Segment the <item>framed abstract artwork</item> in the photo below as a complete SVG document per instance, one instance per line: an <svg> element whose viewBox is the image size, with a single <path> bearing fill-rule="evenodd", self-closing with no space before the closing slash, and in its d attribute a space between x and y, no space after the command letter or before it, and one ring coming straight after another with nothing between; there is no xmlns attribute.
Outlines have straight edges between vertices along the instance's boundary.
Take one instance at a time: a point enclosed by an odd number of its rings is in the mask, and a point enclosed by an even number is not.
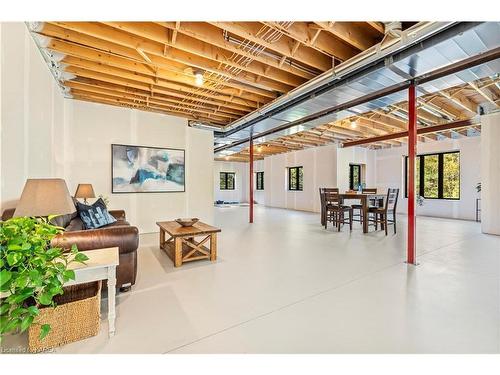
<svg viewBox="0 0 500 375"><path fill-rule="evenodd" d="M139 146L116 144L112 144L112 193L147 193L170 192L185 192L185 150L177 149Z"/></svg>

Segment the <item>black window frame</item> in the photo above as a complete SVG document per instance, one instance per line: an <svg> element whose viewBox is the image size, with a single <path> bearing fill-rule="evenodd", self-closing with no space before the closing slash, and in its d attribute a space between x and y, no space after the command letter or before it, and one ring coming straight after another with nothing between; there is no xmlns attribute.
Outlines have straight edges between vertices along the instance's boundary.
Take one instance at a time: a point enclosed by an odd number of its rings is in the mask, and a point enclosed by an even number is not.
<svg viewBox="0 0 500 375"><path fill-rule="evenodd" d="M303 191L303 166L297 166L295 167L288 167L288 191ZM295 173L297 180L295 186L297 187L293 188L292 187L292 175L291 171L294 170L297 172ZM302 183L300 183L300 178L301 174L300 171L302 171Z"/></svg>
<svg viewBox="0 0 500 375"><path fill-rule="evenodd" d="M354 170L356 166L358 168L359 184L360 185L362 186L363 183L362 178L362 173L361 175L362 169L361 164L349 164L349 189L352 190L357 190L354 186L354 180L353 182L354 176Z"/></svg>
<svg viewBox="0 0 500 375"><path fill-rule="evenodd" d="M419 168L419 190L415 193L425 199L442 200L448 200L457 201L461 199L461 159L460 150L455 151L451 151L435 153L420 154L416 156L416 163L420 163ZM444 181L444 155L448 154L459 154L459 163L458 165L459 169L458 198L443 197ZM425 196L425 188L424 184L425 180L425 156L438 156L438 197L431 197ZM404 156L404 176L405 198L408 198L408 156Z"/></svg>
<svg viewBox="0 0 500 375"><path fill-rule="evenodd" d="M256 190L261 191L265 190L264 189L264 172L262 171L260 172L256 172ZM260 175L260 179L259 177ZM260 185L259 183L260 181Z"/></svg>
<svg viewBox="0 0 500 375"><path fill-rule="evenodd" d="M233 172L220 172L219 182L219 186L220 190L235 190L236 183L235 174L237 173ZM229 175L233 175L233 187L231 188L228 187L228 177ZM222 187L221 184L221 178L224 174L224 180L223 178L224 183Z"/></svg>

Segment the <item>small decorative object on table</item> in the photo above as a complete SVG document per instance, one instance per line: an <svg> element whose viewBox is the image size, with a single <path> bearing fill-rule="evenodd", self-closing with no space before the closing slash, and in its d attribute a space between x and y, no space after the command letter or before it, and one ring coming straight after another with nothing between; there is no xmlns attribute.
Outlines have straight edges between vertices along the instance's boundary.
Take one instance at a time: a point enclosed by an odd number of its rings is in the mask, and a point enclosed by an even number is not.
<svg viewBox="0 0 500 375"><path fill-rule="evenodd" d="M184 227L190 227L194 225L195 223L199 221L199 219L197 218L179 218L174 220L179 224Z"/></svg>

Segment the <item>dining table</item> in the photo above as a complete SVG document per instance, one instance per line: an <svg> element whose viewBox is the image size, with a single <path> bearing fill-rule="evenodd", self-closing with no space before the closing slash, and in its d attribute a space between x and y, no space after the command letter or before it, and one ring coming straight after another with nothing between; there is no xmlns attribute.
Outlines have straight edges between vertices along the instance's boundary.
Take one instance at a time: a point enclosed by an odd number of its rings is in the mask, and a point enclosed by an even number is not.
<svg viewBox="0 0 500 375"><path fill-rule="evenodd" d="M368 217L369 201L372 200L376 201L377 203L384 199L386 195L384 194L363 193L355 192L347 192L343 193L339 193L339 199L341 205L346 200L358 200L362 206L363 218L363 232L368 234L368 223L369 225Z"/></svg>

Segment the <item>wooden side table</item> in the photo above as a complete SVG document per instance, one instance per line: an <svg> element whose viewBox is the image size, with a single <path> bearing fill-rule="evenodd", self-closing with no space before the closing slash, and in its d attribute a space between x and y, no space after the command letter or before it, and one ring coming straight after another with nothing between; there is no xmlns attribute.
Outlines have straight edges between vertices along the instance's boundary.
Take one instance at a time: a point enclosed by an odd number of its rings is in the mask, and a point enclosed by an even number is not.
<svg viewBox="0 0 500 375"><path fill-rule="evenodd" d="M66 286L102 280L107 280L108 296L108 321L109 325L108 336L111 337L115 335L115 323L116 315L115 311L116 301L116 268L119 264L119 251L118 247L82 251L83 254L87 255L89 259L84 264L78 263L72 263L67 267L75 271L75 279L63 284Z"/></svg>
<svg viewBox="0 0 500 375"><path fill-rule="evenodd" d="M185 262L203 259L209 259L215 262L217 254L217 233L222 230L199 221L191 227L183 227L175 221L156 222L160 229L160 236L159 245L166 253L174 263L174 267L179 267ZM204 238L198 241L194 238L201 236ZM204 245L209 241L211 243L209 248ZM165 240L167 234L171 237Z"/></svg>

